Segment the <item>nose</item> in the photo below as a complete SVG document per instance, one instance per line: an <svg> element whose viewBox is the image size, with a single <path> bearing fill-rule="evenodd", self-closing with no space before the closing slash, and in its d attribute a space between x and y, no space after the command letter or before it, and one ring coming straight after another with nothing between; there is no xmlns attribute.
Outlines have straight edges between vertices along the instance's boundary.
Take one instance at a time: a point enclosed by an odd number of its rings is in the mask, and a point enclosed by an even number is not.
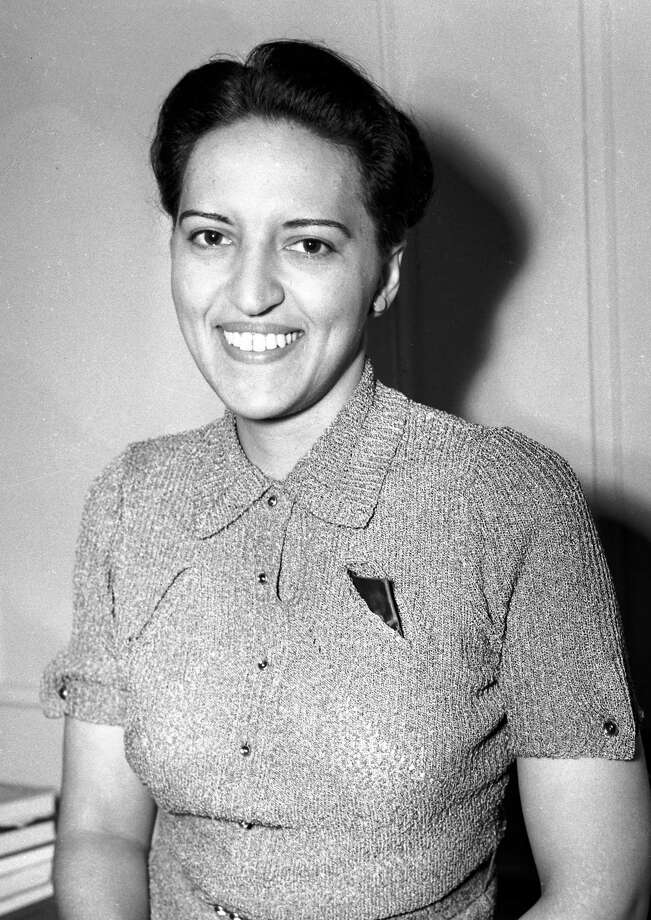
<svg viewBox="0 0 651 920"><path fill-rule="evenodd" d="M241 248L233 265L229 283L231 301L241 312L251 316L263 314L284 301L284 290L279 278L274 254L261 247L248 246Z"/></svg>

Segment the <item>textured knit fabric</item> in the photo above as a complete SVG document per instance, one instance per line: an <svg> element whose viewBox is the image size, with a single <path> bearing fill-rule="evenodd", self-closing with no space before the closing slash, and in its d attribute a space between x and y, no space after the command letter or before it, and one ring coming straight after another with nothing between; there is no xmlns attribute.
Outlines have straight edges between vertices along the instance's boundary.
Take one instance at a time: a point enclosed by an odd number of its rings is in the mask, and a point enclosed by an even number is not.
<svg viewBox="0 0 651 920"><path fill-rule="evenodd" d="M215 916L215 904L251 920L369 920L402 915L417 920L442 917L488 920L495 896L490 860L503 833L502 802L509 764L517 757L634 757L636 733L615 600L598 540L576 478L558 455L508 428L489 429L422 406L376 381L369 362L349 402L283 483L272 482L247 460L231 414L199 430L133 445L96 480L84 510L75 578L75 615L72 639L43 675L45 713L124 725L126 757L159 805L159 821L149 861L153 920L193 920ZM391 579L404 637L373 613L356 591L348 569L360 576Z"/></svg>

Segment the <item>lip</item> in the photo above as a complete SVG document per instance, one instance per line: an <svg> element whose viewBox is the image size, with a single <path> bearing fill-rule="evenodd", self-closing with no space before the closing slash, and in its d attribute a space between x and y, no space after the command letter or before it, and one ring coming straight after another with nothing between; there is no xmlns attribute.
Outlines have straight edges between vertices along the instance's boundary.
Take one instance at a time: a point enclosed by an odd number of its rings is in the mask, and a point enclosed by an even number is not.
<svg viewBox="0 0 651 920"><path fill-rule="evenodd" d="M216 326L217 329L229 332L236 332L241 333L246 332L264 334L287 334L293 332L303 332L301 328L276 323L264 322L257 323L237 322L231 322L229 323L222 323Z"/></svg>
<svg viewBox="0 0 651 920"><path fill-rule="evenodd" d="M296 328L280 326L276 324L266 324L254 325L243 323L224 324L216 327L221 345L228 356L239 362L247 364L265 364L274 362L282 359L293 352L304 336L303 331ZM244 351L230 344L226 339L224 332L256 332L262 334L268 333L279 334L286 334L290 332L299 332L297 339L284 347L278 347L262 352Z"/></svg>

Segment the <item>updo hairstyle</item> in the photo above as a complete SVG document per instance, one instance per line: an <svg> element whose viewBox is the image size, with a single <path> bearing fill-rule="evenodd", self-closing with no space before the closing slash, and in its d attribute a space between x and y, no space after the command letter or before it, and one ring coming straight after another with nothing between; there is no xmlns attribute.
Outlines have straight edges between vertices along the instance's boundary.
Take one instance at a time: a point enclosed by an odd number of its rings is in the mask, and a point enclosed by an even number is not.
<svg viewBox="0 0 651 920"><path fill-rule="evenodd" d="M355 155L359 164L366 207L377 229L379 247L384 253L404 239L407 230L423 216L432 191L432 162L414 123L391 103L385 94L342 57L321 46L301 41L273 41L256 46L243 63L218 57L186 74L174 87L162 105L150 154L163 208L176 221L185 171L195 143L207 132L250 116L296 122L328 141L347 146Z"/></svg>

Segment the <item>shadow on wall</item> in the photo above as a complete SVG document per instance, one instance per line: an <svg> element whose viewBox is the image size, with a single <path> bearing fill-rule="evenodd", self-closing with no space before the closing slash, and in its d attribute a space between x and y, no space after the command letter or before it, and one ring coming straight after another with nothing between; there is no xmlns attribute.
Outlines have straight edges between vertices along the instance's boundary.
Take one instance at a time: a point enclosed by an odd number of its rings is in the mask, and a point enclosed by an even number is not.
<svg viewBox="0 0 651 920"><path fill-rule="evenodd" d="M428 214L411 239L398 304L387 316L369 326L369 350L379 377L417 401L461 415L464 397L488 350L492 324L505 292L524 265L530 250L532 232L512 190L506 186L502 178L477 165L457 143L438 136L428 142L436 173L437 190ZM639 508L626 510L626 503L617 502L610 507L593 508L613 576L623 618L634 685L641 708L651 713L651 679L648 666L651 627L647 612L651 586L651 508L647 516L647 537L630 522L641 520ZM520 809L516 775L513 769L506 799L507 833L498 855L499 896L496 920L516 920L534 903L539 894L538 881ZM651 750L651 736L648 719L642 730L646 750Z"/></svg>
<svg viewBox="0 0 651 920"><path fill-rule="evenodd" d="M620 608L629 656L630 671L637 704L642 715L640 732L647 759L647 770L650 766L649 755L651 748L651 676L650 672L651 622L649 615L649 600L651 596L651 506L641 507L637 503L633 508L628 500L618 500L614 497L593 506L597 525L612 575ZM651 920L651 906L646 919Z"/></svg>
<svg viewBox="0 0 651 920"><path fill-rule="evenodd" d="M647 756L651 748L651 674L649 669L651 644L651 620L649 616L649 599L651 595L651 508L627 508L627 501L613 503L602 502L598 507L593 506L597 525L612 575L621 611L629 658L631 677L638 705L645 717L641 723L641 736ZM633 520L642 523L643 533L639 526L631 525Z"/></svg>
<svg viewBox="0 0 651 920"><path fill-rule="evenodd" d="M527 259L531 234L513 190L487 168L471 161L461 146L442 132L433 140L426 136L435 171L435 194L427 215L410 237L398 304L385 317L369 325L369 350L380 378L418 401L459 415L468 386L483 361L489 340L491 325L505 291Z"/></svg>
<svg viewBox="0 0 651 920"><path fill-rule="evenodd" d="M420 402L460 415L467 391L487 352L493 321L507 288L525 263L530 243L530 232L513 193L500 178L468 160L467 152L437 134L436 141L427 140L435 171L436 191L427 215L410 238L398 303L385 317L369 326L369 349L379 378ZM520 916L538 897L539 887L520 809L516 773L513 769L506 799L507 832L498 855L499 896L496 920L509 920Z"/></svg>

